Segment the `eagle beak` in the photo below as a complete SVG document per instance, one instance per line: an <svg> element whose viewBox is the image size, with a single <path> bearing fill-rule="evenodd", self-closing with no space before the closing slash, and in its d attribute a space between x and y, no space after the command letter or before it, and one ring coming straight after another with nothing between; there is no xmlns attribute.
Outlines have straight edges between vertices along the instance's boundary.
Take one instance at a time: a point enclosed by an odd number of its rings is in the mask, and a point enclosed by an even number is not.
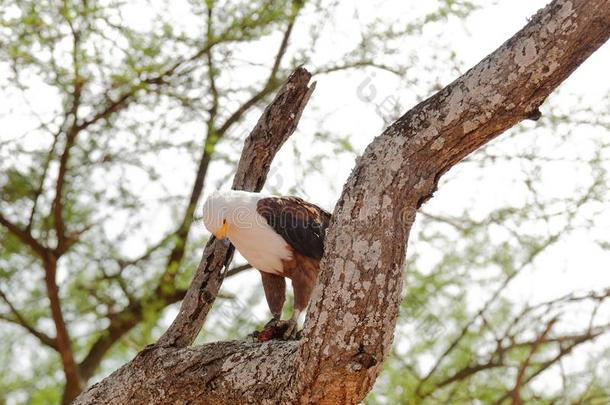
<svg viewBox="0 0 610 405"><path fill-rule="evenodd" d="M226 220L223 220L223 224L219 230L219 231L214 234L216 238L216 239L221 240L225 238L228 230L228 224Z"/></svg>

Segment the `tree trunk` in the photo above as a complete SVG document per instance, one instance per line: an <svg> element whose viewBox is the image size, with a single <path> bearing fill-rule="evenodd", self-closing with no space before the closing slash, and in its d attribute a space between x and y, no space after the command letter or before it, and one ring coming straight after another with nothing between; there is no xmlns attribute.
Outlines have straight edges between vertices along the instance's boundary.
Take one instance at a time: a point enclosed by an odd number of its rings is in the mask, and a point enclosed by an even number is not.
<svg viewBox="0 0 610 405"><path fill-rule="evenodd" d="M176 321L158 344L147 347L130 362L80 396L76 404L108 403L232 403L313 403L350 404L360 402L372 387L390 348L400 301L406 241L418 207L432 195L441 175L467 155L518 122L539 116L538 108L548 95L610 36L610 0L556 0L537 13L523 29L464 75L433 96L416 106L395 122L370 144L354 168L335 210L327 238L320 279L313 295L301 340L297 342L219 342L196 347L187 347L199 330L218 288L207 291L201 274L222 274L223 264L200 267ZM227 247L214 242L205 252ZM187 328L188 320L197 324Z"/></svg>

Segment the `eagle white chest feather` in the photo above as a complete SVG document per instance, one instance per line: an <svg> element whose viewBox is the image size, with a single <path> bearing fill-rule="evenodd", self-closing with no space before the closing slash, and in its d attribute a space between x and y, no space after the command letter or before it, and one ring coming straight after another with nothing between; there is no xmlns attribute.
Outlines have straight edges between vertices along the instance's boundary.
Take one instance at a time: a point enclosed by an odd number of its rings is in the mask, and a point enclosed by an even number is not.
<svg viewBox="0 0 610 405"><path fill-rule="evenodd" d="M206 224L216 222L220 217L228 219L227 237L245 259L255 268L261 271L274 274L282 274L283 269L282 260L291 260L292 254L287 243L267 222L257 211L257 203L265 195L250 193L236 194L239 192L231 191L231 200L223 199L222 193L216 198L212 197L206 203L207 207L203 207Z"/></svg>

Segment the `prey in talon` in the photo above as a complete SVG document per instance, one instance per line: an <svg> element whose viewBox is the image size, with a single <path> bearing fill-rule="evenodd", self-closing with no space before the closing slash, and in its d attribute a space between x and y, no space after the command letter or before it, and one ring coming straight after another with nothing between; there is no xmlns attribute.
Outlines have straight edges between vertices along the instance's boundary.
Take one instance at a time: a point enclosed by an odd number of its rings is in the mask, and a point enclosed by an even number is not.
<svg viewBox="0 0 610 405"><path fill-rule="evenodd" d="M264 195L266 194L232 190L213 192L204 204L204 225L218 239L227 238L250 264L260 272L265 295L272 317L261 331L254 332L252 336L261 341L276 339L298 339L298 317L307 307L318 276L320 260L323 254L325 234L332 215L321 208L298 197ZM286 278L291 280L294 296L293 316L287 320L280 319L286 296Z"/></svg>

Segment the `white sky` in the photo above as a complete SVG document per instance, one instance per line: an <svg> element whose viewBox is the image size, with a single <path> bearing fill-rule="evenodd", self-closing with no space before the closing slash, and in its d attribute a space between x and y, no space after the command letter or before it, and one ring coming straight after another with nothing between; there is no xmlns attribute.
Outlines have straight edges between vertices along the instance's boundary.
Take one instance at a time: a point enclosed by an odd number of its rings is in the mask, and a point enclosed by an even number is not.
<svg viewBox="0 0 610 405"><path fill-rule="evenodd" d="M348 135L359 153L383 128L383 121L375 109L389 97L399 97L405 111L426 95L421 88L411 89L388 72L368 71L318 76L316 90L296 133L279 154L274 164L268 186L284 193L301 174L295 169L293 147L308 152L313 133L322 117L324 129ZM610 231L610 218L607 214L598 216L595 230L579 232L540 257L532 268L512 284L508 295L521 302L542 300L572 292L610 286L609 256L592 243L593 238ZM419 43L405 42L405 52L395 57L417 57L429 64L432 56L431 43L444 44L454 51L465 68L470 67L510 37L526 23L528 17L548 2L540 0L492 1L468 18L466 24L454 17L448 22L427 27ZM485 169L485 173L465 166L452 171L435 196L424 208L429 212L459 214L467 207L474 216L484 217L493 208L505 205L520 206L524 197L514 185L520 182L520 175L512 165L499 163ZM334 39L319 45L317 58L332 58L338 48L344 48L357 39L354 33L375 18L393 20L402 16L420 15L435 2L391 1L342 2L335 23L327 28ZM585 96L582 102L599 106L610 89L610 83L607 79L610 68L610 46L606 44L570 77L554 101L567 107L578 102L578 96ZM306 181L302 190L305 197L327 208L332 208L353 165L354 156L342 153L333 161L324 161L325 176L313 176ZM34 125L21 114L5 115L10 109L19 110L16 96L9 94L0 99L0 141L30 129ZM568 193L582 178L570 168L559 165L546 175L543 193L548 195ZM174 174L167 179L166 185L171 192L184 193L185 181L174 181L178 178L191 179L194 172L191 165L168 156L159 160L165 171ZM239 295L245 290L260 289L258 273L251 271L226 281L223 290ZM449 67L427 65L432 71L415 70L407 75L429 75L445 86L458 75ZM28 100L37 111L48 112L53 94L43 86L35 86ZM124 17L146 30L147 3L133 2ZM269 55L260 48L254 47L240 57L249 60L267 60ZM150 234L158 233L169 220L163 213L151 220ZM209 185L225 175L222 162L211 166ZM294 42L306 41L308 33L297 23L294 33ZM605 135L596 129L582 128L584 138ZM372 91L372 85L375 93L371 100L361 100L359 96L361 89ZM266 307L262 304L255 312L261 321L268 316ZM177 312L175 307L167 312L165 320L169 322ZM472 304L480 303L485 296L475 296ZM540 145L541 153L549 142L544 138ZM142 178L140 187L144 192L148 187ZM200 126L193 124L192 132L200 131ZM185 12L175 8L177 16ZM533 123L525 123L527 127L535 128ZM259 74L253 67L252 77ZM586 147L571 144L569 148ZM141 245L141 240L128 248ZM546 103L541 109L544 114Z"/></svg>

